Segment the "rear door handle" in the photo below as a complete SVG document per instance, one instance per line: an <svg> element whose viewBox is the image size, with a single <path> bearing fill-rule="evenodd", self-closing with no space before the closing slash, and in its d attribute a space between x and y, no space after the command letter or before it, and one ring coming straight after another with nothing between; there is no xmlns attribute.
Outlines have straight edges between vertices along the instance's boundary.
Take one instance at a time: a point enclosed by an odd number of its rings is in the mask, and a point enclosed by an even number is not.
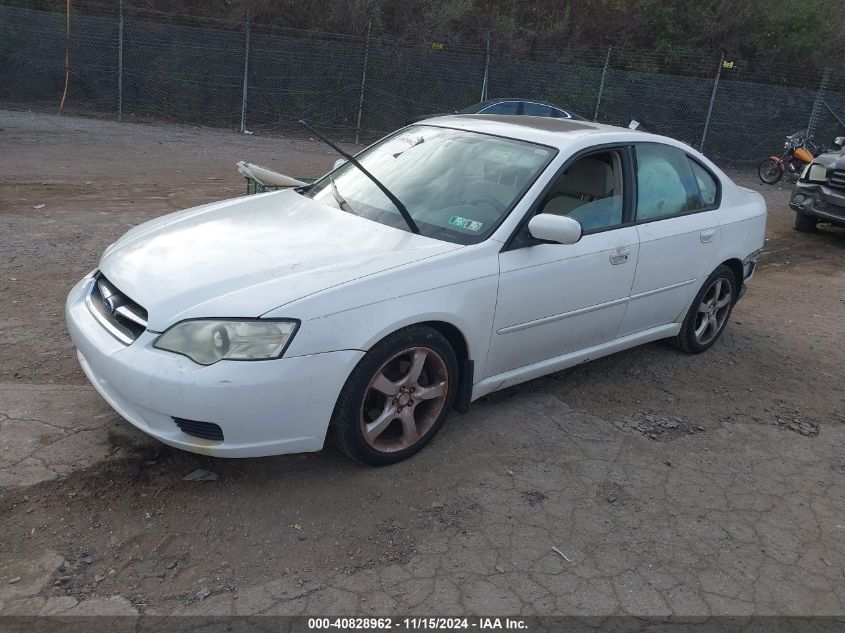
<svg viewBox="0 0 845 633"><path fill-rule="evenodd" d="M611 251L609 256L609 260L611 264L616 265L622 264L626 262L630 253L630 248L627 246L623 246L615 249Z"/></svg>
<svg viewBox="0 0 845 633"><path fill-rule="evenodd" d="M716 231L715 229L706 229L700 233L700 241L703 243L708 243L712 241L715 235Z"/></svg>

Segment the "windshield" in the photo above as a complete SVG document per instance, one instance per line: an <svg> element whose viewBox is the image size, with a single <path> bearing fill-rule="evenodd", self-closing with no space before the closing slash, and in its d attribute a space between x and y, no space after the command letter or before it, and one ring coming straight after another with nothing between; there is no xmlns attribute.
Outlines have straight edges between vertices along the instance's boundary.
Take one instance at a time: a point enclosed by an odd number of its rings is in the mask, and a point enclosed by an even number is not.
<svg viewBox="0 0 845 633"><path fill-rule="evenodd" d="M551 160L557 150L536 144L466 131L418 125L403 129L357 155L356 159L391 191L407 208L423 235L460 244L478 243L489 236ZM400 213L383 192L353 164L346 163L313 185L304 194L324 204L394 227L409 230Z"/></svg>

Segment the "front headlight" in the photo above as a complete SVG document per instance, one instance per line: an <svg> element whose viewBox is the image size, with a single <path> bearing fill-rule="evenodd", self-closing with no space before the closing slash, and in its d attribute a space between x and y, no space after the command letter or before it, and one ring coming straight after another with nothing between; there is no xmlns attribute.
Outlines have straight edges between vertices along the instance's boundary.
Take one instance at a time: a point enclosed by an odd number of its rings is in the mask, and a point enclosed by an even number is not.
<svg viewBox="0 0 845 633"><path fill-rule="evenodd" d="M811 182L823 183L827 181L827 168L823 165L815 163L810 165L806 175L807 180Z"/></svg>
<svg viewBox="0 0 845 633"><path fill-rule="evenodd" d="M299 322L291 320L191 320L177 323L158 337L153 345L157 348L182 354L203 365L210 365L224 359L231 360L257 360L272 359L280 357L296 332Z"/></svg>

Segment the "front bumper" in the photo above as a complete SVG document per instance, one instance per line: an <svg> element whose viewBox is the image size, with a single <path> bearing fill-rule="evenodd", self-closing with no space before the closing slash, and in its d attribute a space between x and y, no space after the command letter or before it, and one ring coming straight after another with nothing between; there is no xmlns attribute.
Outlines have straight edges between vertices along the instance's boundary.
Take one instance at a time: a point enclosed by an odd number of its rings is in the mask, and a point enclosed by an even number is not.
<svg viewBox="0 0 845 633"><path fill-rule="evenodd" d="M797 212L816 217L823 221L845 226L845 192L821 184L798 181L792 191L789 204L791 209Z"/></svg>
<svg viewBox="0 0 845 633"><path fill-rule="evenodd" d="M104 399L124 418L141 430L166 444L189 451L220 457L251 457L320 450L323 445L329 421L339 392L351 371L364 354L360 351L348 350L263 361L221 361L209 366L198 365L186 357L156 349L152 345L158 334L146 331L129 346L119 342L95 320L84 300L94 280L89 275L71 290L66 303L67 324L85 374ZM175 422L174 417L218 424L223 431L224 441L208 440L184 433Z"/></svg>

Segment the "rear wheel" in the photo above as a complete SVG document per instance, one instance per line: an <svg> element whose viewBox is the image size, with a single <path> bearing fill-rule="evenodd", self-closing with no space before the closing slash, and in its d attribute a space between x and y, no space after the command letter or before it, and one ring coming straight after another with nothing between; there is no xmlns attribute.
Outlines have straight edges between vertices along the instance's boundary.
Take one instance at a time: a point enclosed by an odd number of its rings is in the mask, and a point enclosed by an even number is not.
<svg viewBox="0 0 845 633"><path fill-rule="evenodd" d="M392 333L373 347L356 366L340 393L331 422L331 433L341 450L354 460L373 465L386 465L406 459L423 448L439 430L453 404L458 382L458 362L454 351L446 338L432 327L417 325Z"/></svg>
<svg viewBox="0 0 845 633"><path fill-rule="evenodd" d="M773 158L767 158L759 163L758 168L758 175L761 181L767 184L775 184L782 178L783 174L780 162Z"/></svg>
<svg viewBox="0 0 845 633"><path fill-rule="evenodd" d="M678 348L688 353L702 353L713 345L722 333L732 310L736 294L737 282L731 269L721 264L708 278L694 300L683 323L680 333L675 337L674 341Z"/></svg>
<svg viewBox="0 0 845 633"><path fill-rule="evenodd" d="M794 224L794 230L801 232L813 232L817 229L818 220L816 217L800 212L796 212Z"/></svg>

